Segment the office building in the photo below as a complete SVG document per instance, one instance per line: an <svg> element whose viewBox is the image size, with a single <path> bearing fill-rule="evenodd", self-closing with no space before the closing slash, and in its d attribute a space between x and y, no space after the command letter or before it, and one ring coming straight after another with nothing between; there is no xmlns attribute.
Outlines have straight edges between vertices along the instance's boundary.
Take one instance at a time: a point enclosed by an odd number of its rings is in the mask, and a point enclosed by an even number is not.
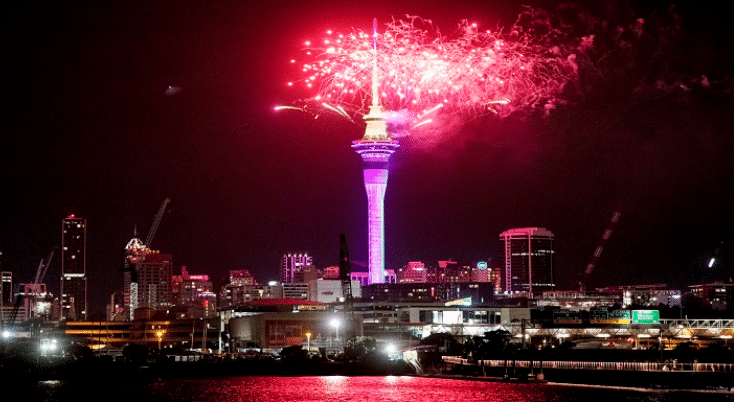
<svg viewBox="0 0 734 402"><path fill-rule="evenodd" d="M172 304L172 258L170 254L163 254L158 251L145 249L145 258L137 264L137 303L133 304L136 308L158 310L169 308ZM131 294L130 290L131 286L131 272L125 272L126 311L129 311L131 304Z"/></svg>
<svg viewBox="0 0 734 402"><path fill-rule="evenodd" d="M174 305L202 305L202 295L211 293L213 288L212 282L210 280L208 275L192 275L188 273L186 266L181 266L181 275L176 275L172 276L171 286Z"/></svg>
<svg viewBox="0 0 734 402"><path fill-rule="evenodd" d="M61 278L60 291L61 295L60 304L60 319L74 321L87 319L87 288L86 265L86 219L78 218L72 215L62 220Z"/></svg>
<svg viewBox="0 0 734 402"><path fill-rule="evenodd" d="M503 291L511 292L539 293L545 291L551 291L555 289L554 276L553 249L554 236L548 229L536 227L510 229L501 233L500 238L504 245L505 263L503 281Z"/></svg>
<svg viewBox="0 0 734 402"><path fill-rule="evenodd" d="M302 253L292 253L284 254L281 259L281 283L291 283L296 282L296 275L302 271L305 267L313 265L313 257L309 256L307 252Z"/></svg>

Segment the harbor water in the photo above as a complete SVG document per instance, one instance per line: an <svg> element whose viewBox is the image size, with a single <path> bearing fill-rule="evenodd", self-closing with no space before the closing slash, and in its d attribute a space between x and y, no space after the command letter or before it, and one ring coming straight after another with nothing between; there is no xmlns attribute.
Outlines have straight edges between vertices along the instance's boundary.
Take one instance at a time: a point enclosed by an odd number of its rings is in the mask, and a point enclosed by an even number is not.
<svg viewBox="0 0 734 402"><path fill-rule="evenodd" d="M708 402L734 401L734 393L723 390L691 391L683 390L657 390L615 387L583 386L574 385L494 382L457 379L398 376L351 377L337 376L305 377L264 377L248 376L240 377L190 379L138 379L134 380L110 379L50 381L41 381L32 385L30 393L24 390L24 400L51 402L73 401L78 402L95 401L176 402L238 402L255 401L270 402L293 401L309 402L324 401L358 402L419 401L454 402L489 401L496 402L575 402L622 401L689 402L693 400L704 400Z"/></svg>

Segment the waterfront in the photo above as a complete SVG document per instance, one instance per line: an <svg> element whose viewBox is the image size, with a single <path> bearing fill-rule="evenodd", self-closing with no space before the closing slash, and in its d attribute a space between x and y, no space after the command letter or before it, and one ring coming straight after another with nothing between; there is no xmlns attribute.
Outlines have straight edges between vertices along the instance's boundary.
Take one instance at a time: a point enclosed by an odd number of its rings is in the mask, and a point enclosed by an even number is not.
<svg viewBox="0 0 734 402"><path fill-rule="evenodd" d="M419 401L463 402L478 401L507 402L582 402L604 400L675 402L689 401L693 398L705 398L706 402L734 401L734 393L726 392L647 390L614 387L574 386L559 384L529 384L402 376L351 377L337 376L309 377L274 377L239 377L196 379L178 379L126 380L114 379L90 382L84 381L42 381L35 385L29 400L48 402L116 400L163 402L236 402L259 401L267 402L298 401L304 402L327 401L358 402Z"/></svg>

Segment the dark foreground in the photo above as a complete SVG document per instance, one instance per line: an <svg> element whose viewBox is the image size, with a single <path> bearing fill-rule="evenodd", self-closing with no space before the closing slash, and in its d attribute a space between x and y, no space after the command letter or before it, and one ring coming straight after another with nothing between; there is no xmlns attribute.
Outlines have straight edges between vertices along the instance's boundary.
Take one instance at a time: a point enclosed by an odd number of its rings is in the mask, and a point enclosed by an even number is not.
<svg viewBox="0 0 734 402"><path fill-rule="evenodd" d="M158 361L111 361L92 357L70 361L48 361L22 362L0 361L1 370L0 375L4 378L22 377L39 381L88 379L119 378L143 379L150 378L203 378L241 376L367 376L410 375L415 373L408 365L401 361L386 360L355 362L341 362L330 360L313 359L293 360L258 359L237 361L216 361L204 360L188 362Z"/></svg>

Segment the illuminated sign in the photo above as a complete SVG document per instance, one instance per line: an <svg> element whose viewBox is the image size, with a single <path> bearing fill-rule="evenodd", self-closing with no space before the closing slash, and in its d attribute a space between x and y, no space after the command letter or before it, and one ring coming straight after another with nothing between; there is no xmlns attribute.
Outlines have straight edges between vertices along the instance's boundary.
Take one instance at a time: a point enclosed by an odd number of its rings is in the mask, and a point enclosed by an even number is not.
<svg viewBox="0 0 734 402"><path fill-rule="evenodd" d="M445 302L445 306L471 306L472 304L472 297L470 296L465 298L451 301Z"/></svg>
<svg viewBox="0 0 734 402"><path fill-rule="evenodd" d="M477 263L477 268L481 270L487 269L487 262L483 261L481 261Z"/></svg>
<svg viewBox="0 0 734 402"><path fill-rule="evenodd" d="M658 310L632 310L632 320L631 320L633 324L659 324L660 321L659 312Z"/></svg>
<svg viewBox="0 0 734 402"><path fill-rule="evenodd" d="M581 324L582 320L581 313L577 311L573 311L564 309L561 309L553 311L553 324Z"/></svg>
<svg viewBox="0 0 734 402"><path fill-rule="evenodd" d="M609 311L605 308L606 309L590 309L590 324L630 324L630 310L615 310Z"/></svg>

